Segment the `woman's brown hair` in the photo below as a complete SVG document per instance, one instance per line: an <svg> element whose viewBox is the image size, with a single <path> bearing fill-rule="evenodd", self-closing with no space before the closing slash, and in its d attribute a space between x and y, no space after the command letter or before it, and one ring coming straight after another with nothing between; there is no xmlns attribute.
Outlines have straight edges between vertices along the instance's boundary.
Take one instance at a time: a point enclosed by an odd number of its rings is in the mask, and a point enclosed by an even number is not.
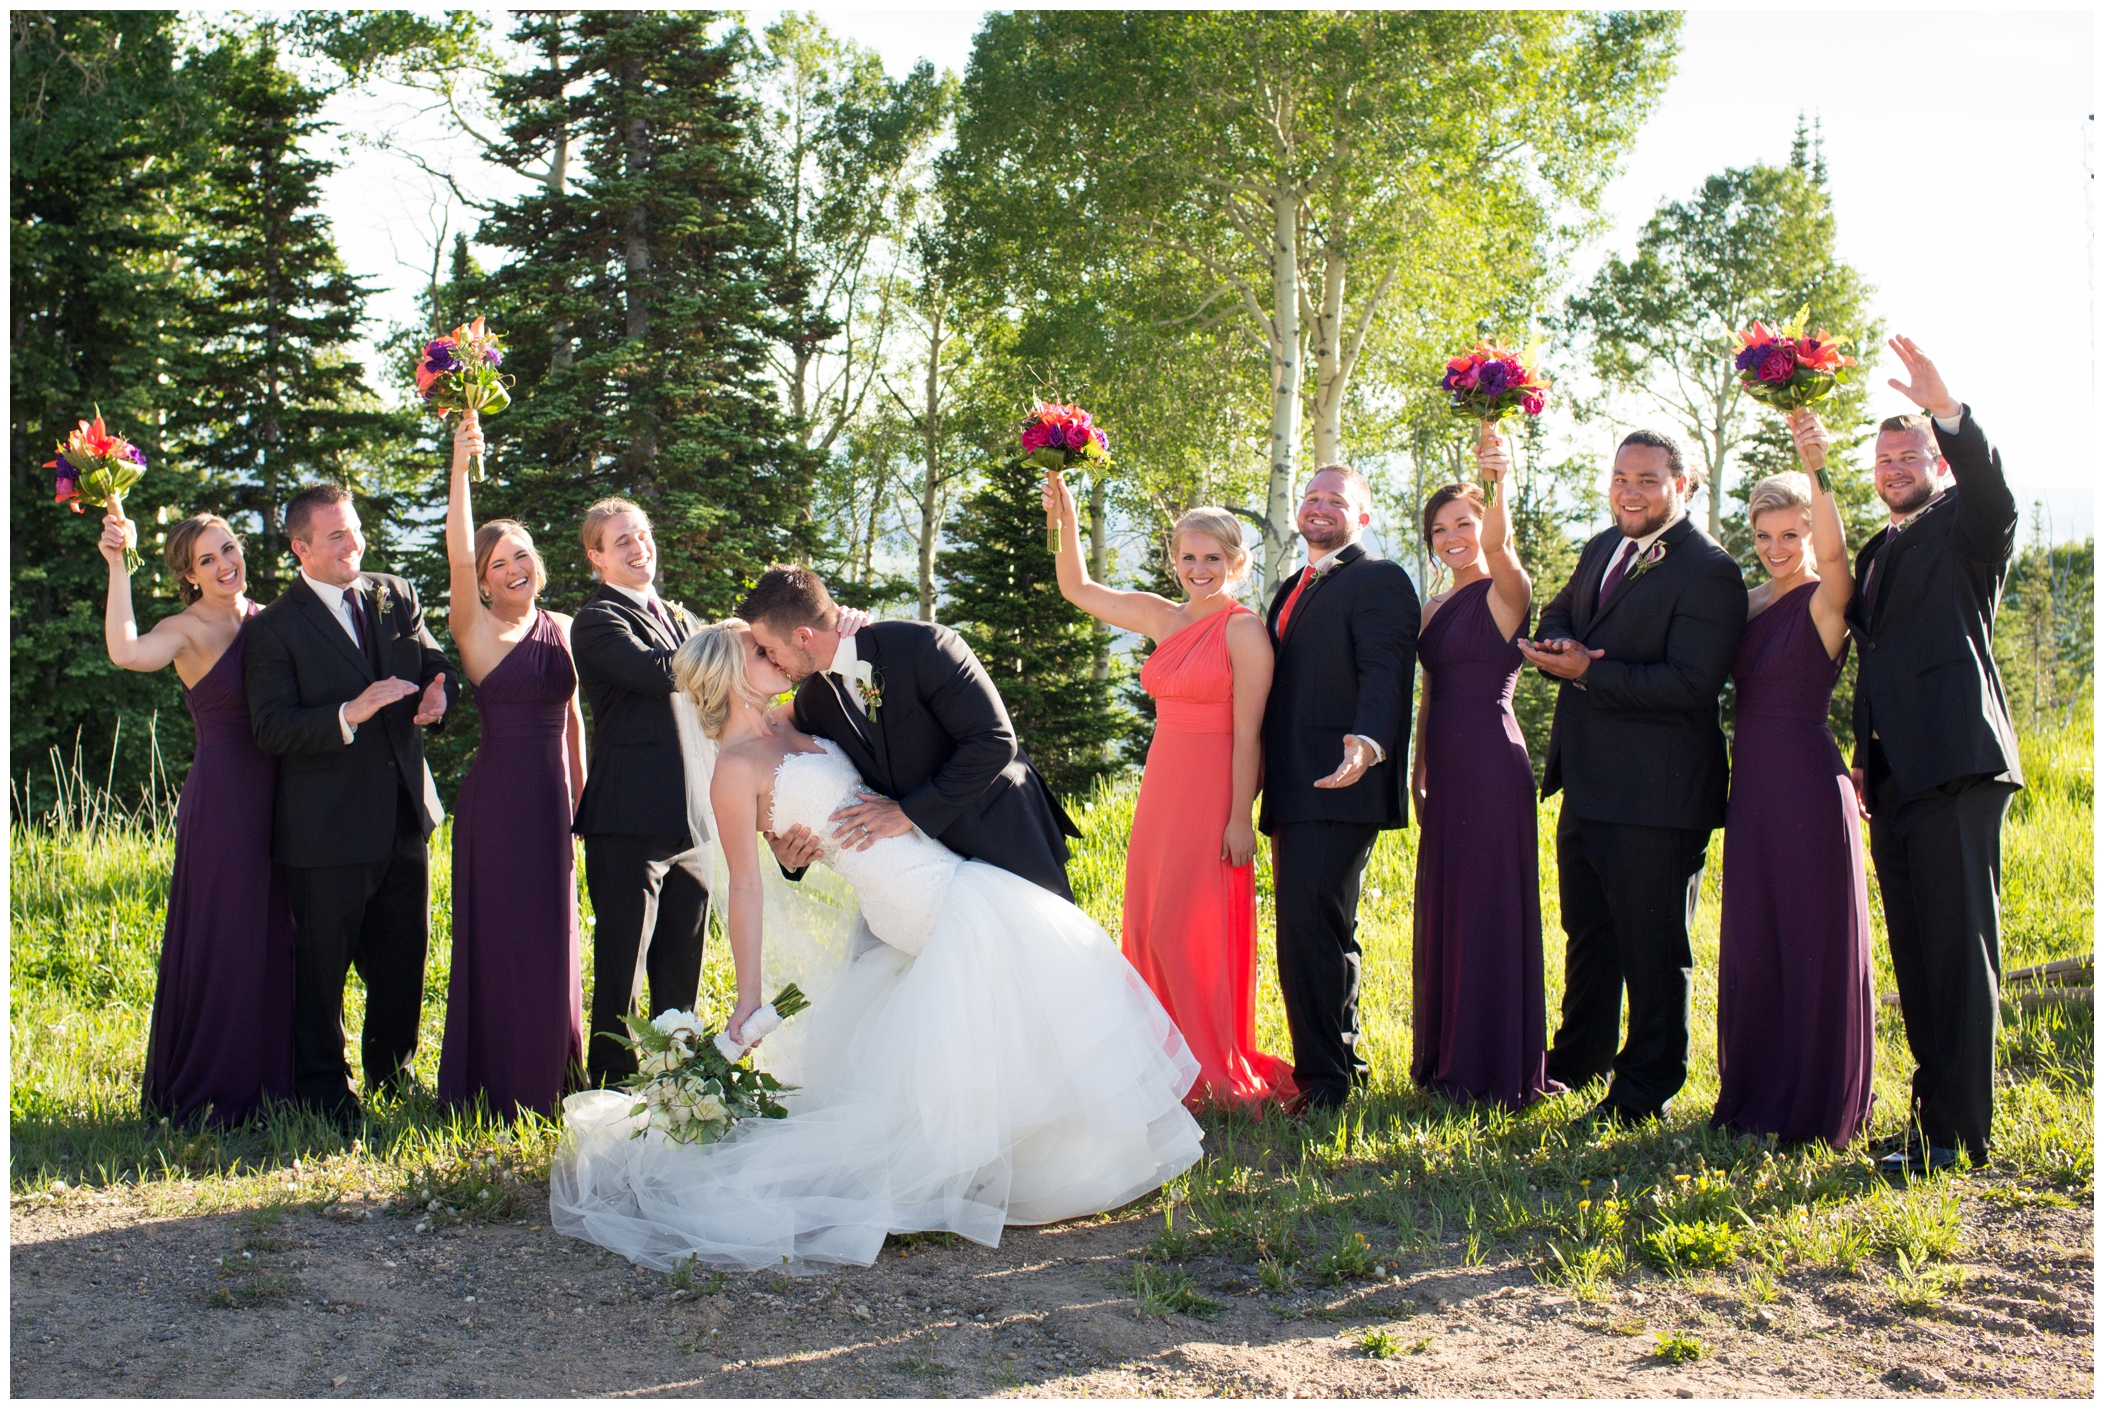
<svg viewBox="0 0 2104 1409"><path fill-rule="evenodd" d="M189 580L187 575L194 570L198 541L209 529L221 529L239 545L241 540L224 518L215 514L199 513L182 520L167 532L164 550L164 558L175 579L179 598L186 605L201 600L202 588Z"/></svg>

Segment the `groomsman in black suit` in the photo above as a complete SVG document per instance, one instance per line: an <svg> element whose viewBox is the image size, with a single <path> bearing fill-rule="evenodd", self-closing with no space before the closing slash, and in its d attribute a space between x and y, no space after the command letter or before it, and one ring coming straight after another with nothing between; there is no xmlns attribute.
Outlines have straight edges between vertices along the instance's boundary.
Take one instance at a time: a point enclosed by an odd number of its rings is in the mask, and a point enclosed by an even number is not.
<svg viewBox="0 0 2104 1409"><path fill-rule="evenodd" d="M779 565L769 568L737 610L771 660L797 683L793 714L799 730L836 742L874 791L832 817L842 846L866 848L883 838L918 829L961 855L1003 868L1071 902L1066 839L1080 833L1023 751L998 690L980 661L956 633L935 623L901 620L872 622L848 632L822 580L807 568ZM794 879L818 855L818 838L800 825L769 839L779 862Z"/></svg>
<svg viewBox="0 0 2104 1409"><path fill-rule="evenodd" d="M1717 703L1745 629L1749 598L1739 566L1687 514L1687 498L1698 487L1672 438L1640 429L1624 438L1615 457L1608 496L1616 524L1587 543L1575 573L1541 615L1539 641L1518 644L1541 672L1561 681L1543 780L1543 797L1564 793L1557 838L1559 889L1568 950L1561 1024L1547 1055L1547 1077L1575 1090L1612 1071L1607 1096L1585 1121L1630 1124L1655 1118L1686 1081L1692 960L1689 936L1709 834L1724 822L1729 768ZM1623 988L1629 996L1628 1036L1618 1053Z"/></svg>
<svg viewBox="0 0 2104 1409"><path fill-rule="evenodd" d="M1412 690L1421 604L1403 567L1368 556L1357 540L1371 518L1371 493L1364 478L1343 465L1327 465L1310 477L1295 522L1308 549L1308 563L1280 584L1266 614L1277 657L1263 725L1263 785L1258 826L1272 841L1280 986L1292 1038L1300 1109L1335 1110L1370 1072L1357 1050L1361 952L1356 934L1361 877L1379 832L1407 825Z"/></svg>
<svg viewBox="0 0 2104 1409"><path fill-rule="evenodd" d="M365 543L351 495L339 485L304 488L286 505L284 527L301 571L284 593L249 624L245 681L255 739L263 752L279 757L272 855L286 870L295 923L294 1077L296 1097L349 1129L361 1115L345 1057L342 1006L346 973L355 966L368 991L361 1052L366 1093L405 1083L418 1038L429 923L427 838L443 815L423 753L421 729L441 727L459 681L425 624L415 588L401 577L359 572Z"/></svg>
<svg viewBox="0 0 2104 1409"><path fill-rule="evenodd" d="M709 906L705 797L701 796L699 724L675 690L671 658L697 625L681 606L664 602L654 588L657 560L651 521L637 504L607 498L587 509L581 533L586 555L603 586L575 613L570 640L580 686L592 713L591 766L572 830L584 839L587 887L594 913L594 986L587 1057L588 1079L600 1086L635 1073L635 1056L617 1041L648 980L650 1013L691 1008L697 996Z"/></svg>
<svg viewBox="0 0 2104 1409"><path fill-rule="evenodd" d="M1915 1063L1911 1128L1902 1147L1884 1157L1885 1172L1901 1178L1951 1166L1962 1147L1975 1164L1986 1161L1990 1135L1999 977L2000 829L2021 776L2015 734L1991 646L1993 620L2013 556L2018 512L1998 455L1966 406L1951 395L1933 364L1910 340L1889 341L1910 379L1889 382L1928 413L1887 418L1876 440L1874 478L1890 522L1858 552L1851 626L1860 644L1852 774L1866 811L1908 1041Z"/></svg>

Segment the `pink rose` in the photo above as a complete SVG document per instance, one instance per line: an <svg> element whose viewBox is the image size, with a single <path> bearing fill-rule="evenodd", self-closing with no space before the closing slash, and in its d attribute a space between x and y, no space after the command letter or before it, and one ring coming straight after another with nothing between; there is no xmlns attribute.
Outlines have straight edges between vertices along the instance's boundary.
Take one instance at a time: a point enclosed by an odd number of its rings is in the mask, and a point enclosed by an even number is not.
<svg viewBox="0 0 2104 1409"><path fill-rule="evenodd" d="M1758 375L1762 381L1774 383L1787 383L1793 379L1797 366L1797 360L1794 352L1788 345L1780 345L1767 352L1759 362Z"/></svg>

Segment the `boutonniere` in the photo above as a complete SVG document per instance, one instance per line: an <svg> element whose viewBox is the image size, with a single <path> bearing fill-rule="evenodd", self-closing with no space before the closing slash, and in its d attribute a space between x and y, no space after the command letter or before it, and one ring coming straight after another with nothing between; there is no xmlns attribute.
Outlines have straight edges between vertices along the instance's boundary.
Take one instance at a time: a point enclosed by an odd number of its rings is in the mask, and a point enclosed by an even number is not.
<svg viewBox="0 0 2104 1409"><path fill-rule="evenodd" d="M1629 566L1624 576L1624 583L1632 581L1662 561L1667 554L1667 546L1662 538L1655 542Z"/></svg>
<svg viewBox="0 0 2104 1409"><path fill-rule="evenodd" d="M375 610L376 620L384 622L389 618L392 606L390 588L383 582L377 582L375 586Z"/></svg>
<svg viewBox="0 0 2104 1409"><path fill-rule="evenodd" d="M852 672L852 685L865 710L872 715L882 706L883 685L875 679L873 664L857 659Z"/></svg>

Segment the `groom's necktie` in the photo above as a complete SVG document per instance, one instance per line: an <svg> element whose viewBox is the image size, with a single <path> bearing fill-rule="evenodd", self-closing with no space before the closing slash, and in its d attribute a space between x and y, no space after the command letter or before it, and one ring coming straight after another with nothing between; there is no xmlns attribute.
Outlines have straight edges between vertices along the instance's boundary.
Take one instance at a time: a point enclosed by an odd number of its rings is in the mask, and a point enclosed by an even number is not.
<svg viewBox="0 0 2104 1409"><path fill-rule="evenodd" d="M1310 568L1304 568L1298 581L1280 611L1277 626L1277 634L1282 641L1293 611L1304 590L1318 575Z"/></svg>
<svg viewBox="0 0 2104 1409"><path fill-rule="evenodd" d="M1622 583L1627 569L1637 550L1638 542L1634 539L1629 539L1603 581L1596 610L1604 607Z"/></svg>

